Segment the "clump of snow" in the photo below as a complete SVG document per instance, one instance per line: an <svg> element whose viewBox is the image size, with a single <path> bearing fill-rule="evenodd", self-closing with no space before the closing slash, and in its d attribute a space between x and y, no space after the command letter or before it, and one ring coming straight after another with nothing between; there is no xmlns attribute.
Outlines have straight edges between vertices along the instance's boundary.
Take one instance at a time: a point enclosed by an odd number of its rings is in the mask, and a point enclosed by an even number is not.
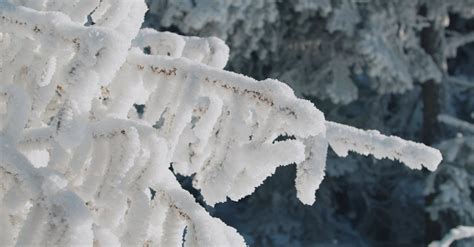
<svg viewBox="0 0 474 247"><path fill-rule="evenodd" d="M470 226L458 226L458 227L451 229L448 234L445 235L442 240L438 241L434 241L429 244L429 247L448 247L454 242L457 240L474 237L474 227Z"/></svg>

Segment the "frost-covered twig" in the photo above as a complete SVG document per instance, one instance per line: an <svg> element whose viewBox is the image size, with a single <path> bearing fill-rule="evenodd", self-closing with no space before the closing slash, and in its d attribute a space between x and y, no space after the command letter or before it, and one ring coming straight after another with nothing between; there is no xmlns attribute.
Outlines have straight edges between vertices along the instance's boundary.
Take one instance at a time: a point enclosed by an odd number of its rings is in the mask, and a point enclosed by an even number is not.
<svg viewBox="0 0 474 247"><path fill-rule="evenodd" d="M472 32L465 34L461 34L452 32L450 37L447 38L446 42L445 51L445 55L449 58L454 57L457 55L457 51L459 47L465 45L469 43L474 42L474 32Z"/></svg>
<svg viewBox="0 0 474 247"><path fill-rule="evenodd" d="M438 116L438 121L439 121L456 129L463 130L461 131L466 131L470 133L474 133L474 124L467 122L451 116L444 114L442 114Z"/></svg>
<svg viewBox="0 0 474 247"><path fill-rule="evenodd" d="M474 227L470 226L458 226L458 227L451 229L448 234L445 235L442 240L438 241L431 242L428 247L449 247L454 241L463 239L468 238L474 237Z"/></svg>
<svg viewBox="0 0 474 247"><path fill-rule="evenodd" d="M461 86L469 88L474 88L474 83L469 81L469 80L462 78L451 76L449 76L446 78L449 83L452 83Z"/></svg>
<svg viewBox="0 0 474 247"><path fill-rule="evenodd" d="M365 131L351 127L328 121L326 122L327 130L326 134L329 143L333 150L340 156L345 157L350 150L365 155L373 154L377 159L385 158L398 160L413 169L419 169L423 166L432 171L435 170L442 159L441 153L436 149L426 146L422 144L404 140L395 136L385 136L374 130Z"/></svg>

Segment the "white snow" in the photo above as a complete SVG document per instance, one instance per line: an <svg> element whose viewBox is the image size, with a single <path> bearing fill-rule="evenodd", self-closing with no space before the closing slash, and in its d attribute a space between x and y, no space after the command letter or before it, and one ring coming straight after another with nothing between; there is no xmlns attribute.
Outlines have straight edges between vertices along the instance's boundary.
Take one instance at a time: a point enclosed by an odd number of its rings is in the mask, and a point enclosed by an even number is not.
<svg viewBox="0 0 474 247"><path fill-rule="evenodd" d="M449 247L454 241L463 239L468 238L474 237L474 227L470 226L457 226L457 227L450 230L448 234L447 234L439 241L434 241L430 243L428 247Z"/></svg>
<svg viewBox="0 0 474 247"><path fill-rule="evenodd" d="M323 178L328 144L342 157L350 150L380 158L397 159L412 168L426 167L433 171L442 159L437 150L395 137L386 137L375 131L365 131L326 121L323 114L311 102L297 98L287 84L271 79L261 81L223 70L229 56L229 49L220 39L188 37L146 29L139 31L146 8L142 0L90 0L63 2L51 0L37 1L13 1L0 1L0 102L2 118L0 124L0 241L8 245L119 245L182 246L185 228L184 246L245 246L244 240L235 230L207 213L180 185L169 168L171 163L175 172L185 175L195 175L193 183L210 205L230 199L237 200L248 195L280 166L296 163L297 172L296 185L298 196L303 203L313 204L316 191ZM145 104L143 116L138 116L133 104ZM92 17L95 25L85 26L87 15L93 11ZM157 192L153 200L149 194L149 187ZM144 54L145 47L150 47L150 54Z"/></svg>

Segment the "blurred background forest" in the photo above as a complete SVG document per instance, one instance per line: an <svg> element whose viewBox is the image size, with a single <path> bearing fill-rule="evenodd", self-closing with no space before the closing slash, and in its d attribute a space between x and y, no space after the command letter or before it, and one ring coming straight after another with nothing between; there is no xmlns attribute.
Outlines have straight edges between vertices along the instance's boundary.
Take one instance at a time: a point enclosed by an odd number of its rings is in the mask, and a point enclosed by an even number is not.
<svg viewBox="0 0 474 247"><path fill-rule="evenodd" d="M251 195L238 202L225 202L207 210L237 229L251 246L424 246L433 240L440 239L449 229L458 225L474 226L474 0L196 0L147 0L149 7L144 26L186 35L216 36L224 40L231 48L230 60L226 68L258 79L275 78L289 84L298 96L310 100L325 113L327 119L366 129L377 129L383 133L421 142L440 148L445 160L436 172L413 171L394 161L377 161L371 157L353 155L345 159L337 158L333 153L328 154L327 176L316 195L316 204L308 207L297 200L294 185L295 169L289 166L281 168ZM474 239L456 242L455 246L474 246ZM190 187L190 178L181 178L183 186Z"/></svg>

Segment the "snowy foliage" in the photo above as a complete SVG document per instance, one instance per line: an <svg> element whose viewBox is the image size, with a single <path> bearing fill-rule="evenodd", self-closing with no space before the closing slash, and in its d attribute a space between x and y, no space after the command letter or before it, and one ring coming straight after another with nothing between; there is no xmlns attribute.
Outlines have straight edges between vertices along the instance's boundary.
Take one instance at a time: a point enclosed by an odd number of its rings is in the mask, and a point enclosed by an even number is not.
<svg viewBox="0 0 474 247"><path fill-rule="evenodd" d="M227 199L238 200L248 195L280 166L297 163L296 189L302 203L313 204L315 191L324 177L325 157L329 145L342 156L352 151L381 158L397 159L416 169L423 166L433 171L442 159L439 151L419 144L326 121L322 113L309 101L298 99L287 85L271 79L261 81L223 70L229 56L229 48L218 38L184 37L176 34L140 28L147 7L142 0L89 0L61 2L55 1L2 0L0 4L0 115L0 243L8 245L108 245L181 246L184 241L184 246L241 246L245 244L243 238L217 218L212 218L178 182L172 172L193 176L193 186L200 190L206 203L212 205ZM137 111L137 105L143 105L142 111Z"/></svg>
<svg viewBox="0 0 474 247"><path fill-rule="evenodd" d="M441 83L447 67L439 63L422 48L422 29L433 24L442 28L449 25L449 14L458 14L466 18L474 16L472 0L447 1L441 0L382 1L374 0L305 0L289 1L267 0L258 1L246 0L235 1L201 0L197 1L185 0L176 1L160 0L148 0L153 18L149 18L148 25L164 28L177 29L183 33L208 36L213 35L228 41L232 51L230 67L235 70L261 76L270 76L287 80L297 93L322 99L330 99L333 103L346 104L358 99L359 89L367 84L379 93L402 93L413 88L416 82L421 83L431 79ZM446 43L441 45L447 58L454 56L458 47L473 40L472 35L465 36L454 33L442 33L447 39ZM251 68L245 63L251 56L261 61L255 68ZM444 56L441 62L446 63Z"/></svg>
<svg viewBox="0 0 474 247"><path fill-rule="evenodd" d="M431 218L443 226L443 232L447 232L453 224L474 225L474 202L472 199L474 188L474 125L467 122L448 115L439 115L439 121L458 132L456 137L445 140L438 144L438 148L444 153L444 164L437 170L429 175L425 191L426 194L433 197L432 202L427 208ZM448 244L455 240L457 237L447 237L447 239L441 242ZM470 244L459 246L467 246L472 245L472 239ZM454 234L457 230L452 230L453 232L450 236ZM443 247L448 245L439 245Z"/></svg>
<svg viewBox="0 0 474 247"><path fill-rule="evenodd" d="M474 54L472 21L474 0L449 1L437 0L398 1L308 0L284 1L212 1L208 0L186 1L149 0L152 14L148 15L147 26L194 35L215 35L224 39L231 47L231 57L228 68L260 78L271 76L290 83L296 94L315 101L326 114L325 118L415 139L420 137L424 106L420 82L432 80L439 82L440 94L436 100L441 105L440 112L461 118L465 123L442 116L440 120L441 129L433 134L444 156L450 156L441 169L428 177L425 202L422 193L424 173L408 173L400 167L387 171L375 167L380 164L360 157L349 157L342 162L334 157L328 156L326 192L328 200L320 201L327 211L339 207L344 208L328 217L330 223L320 228L306 225L282 233L288 235L298 231L309 231L305 236L318 232L317 241L325 241L324 235L336 234L336 239L344 239L336 220L343 218L348 221L357 238L373 241L380 236L380 227L359 226L388 216L395 220L386 226L389 235L384 241L412 241L416 244L432 239L413 239L420 224L425 224L421 210L427 210L442 230L434 235L445 233L457 225L472 225L472 196L474 192L472 166L472 133L466 123L472 122L474 105L473 76ZM341 194L350 198L364 197L368 212L363 212L364 207L357 203L338 202L339 195L335 196L341 185L350 187L359 186L357 191L345 191ZM427 37L436 47L430 55L427 51L424 31L431 27L437 30L440 39ZM266 227L242 223L251 228L252 236L274 236L278 234L277 226L268 226L268 231L254 235L252 231ZM329 213L314 206L308 213L322 219ZM287 208L304 210L292 201L277 213L285 213ZM411 219L410 227L400 224L397 219ZM266 204L268 197L259 195L262 199L254 204ZM354 210L358 211L354 219L347 215ZM412 205L405 210L395 210L397 204L401 208ZM328 98L337 104L320 100ZM303 215L304 221L315 221ZM394 206L392 210L387 210L387 204ZM282 183L293 178L281 178ZM270 195L276 192L266 190ZM385 198L379 201L381 193ZM337 178L337 182L327 182Z"/></svg>
<svg viewBox="0 0 474 247"><path fill-rule="evenodd" d="M464 226L458 226L457 228L451 229L449 233L441 240L430 243L429 247L449 247L454 241L463 239L468 238L474 237L474 227Z"/></svg>

